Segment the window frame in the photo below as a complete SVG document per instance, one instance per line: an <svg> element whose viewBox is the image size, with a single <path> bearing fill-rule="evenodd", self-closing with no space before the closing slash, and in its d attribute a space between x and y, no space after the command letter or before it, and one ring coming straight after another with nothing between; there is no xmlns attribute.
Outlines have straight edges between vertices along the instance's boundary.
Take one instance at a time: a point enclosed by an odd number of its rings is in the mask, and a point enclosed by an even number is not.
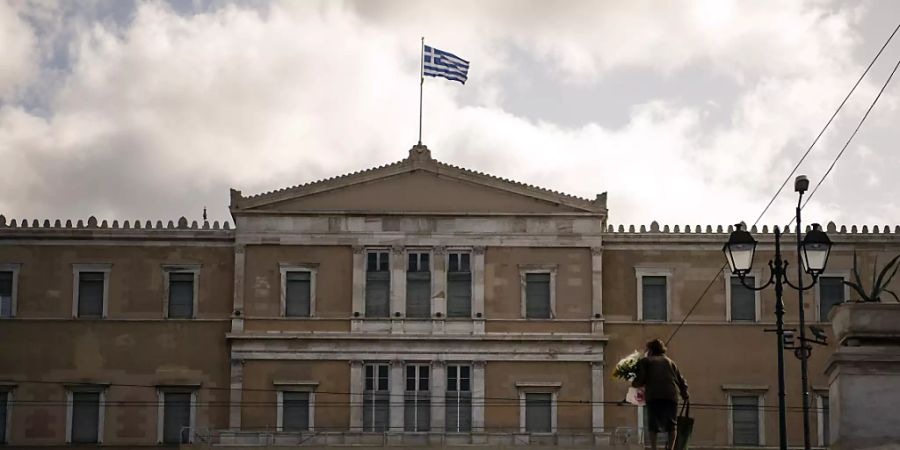
<svg viewBox="0 0 900 450"><path fill-rule="evenodd" d="M66 443L77 445L89 445L93 443L72 443L74 412L74 393L97 393L99 402L98 407L98 415L97 444L102 444L104 439L105 426L106 392L108 385L71 385L66 387Z"/></svg>
<svg viewBox="0 0 900 450"><path fill-rule="evenodd" d="M444 416L445 414L445 433L469 433L473 432L474 426L473 396L474 386L474 364L463 362L450 362L445 365L444 379L444 395L443 399L445 407ZM448 398L451 394L456 394L455 403L458 413L461 409L461 393L467 393L469 402L468 409L468 416L469 430L461 430L459 425L461 422L462 415L457 413L457 427L453 430L448 429L446 417L448 412L447 406L451 404ZM460 375L463 367L468 368L468 390L460 390L461 382L464 378ZM449 390L450 367L454 367L456 371L455 382L457 388L454 390Z"/></svg>
<svg viewBox="0 0 900 450"><path fill-rule="evenodd" d="M316 299L317 275L319 264L315 263L279 263L280 285L280 316L285 318L296 319L312 318L316 316ZM309 316L288 316L286 311L287 303L287 272L308 272L310 275L309 311Z"/></svg>
<svg viewBox="0 0 900 450"><path fill-rule="evenodd" d="M725 298L726 312L725 321L731 323L756 323L760 322L761 314L761 290L753 291L755 304L755 316L752 321L736 320L732 320L732 303L731 292L732 294L731 282L732 278L739 278L726 269L724 272L725 284ZM754 281L753 286L759 288L761 280L759 271L752 271L745 276L750 276L754 277Z"/></svg>
<svg viewBox="0 0 900 450"><path fill-rule="evenodd" d="M520 286L520 314L522 319L529 320L551 320L556 319L556 293L558 264L519 264ZM550 278L549 287L549 300L550 318L531 318L527 317L527 274L549 274ZM470 259L470 265L472 264Z"/></svg>
<svg viewBox="0 0 900 450"><path fill-rule="evenodd" d="M72 317L76 319L85 320L100 320L108 318L109 294L109 286L112 264L110 263L76 263L72 265L73 267L73 288L72 311ZM104 273L103 293L102 298L101 316L99 318L93 317L80 317L78 314L80 287L80 274L83 272L100 272Z"/></svg>
<svg viewBox="0 0 900 450"><path fill-rule="evenodd" d="M11 289L11 294L10 317L5 317L0 314L0 320L5 319L11 319L17 317L17 305L18 283L19 273L21 269L21 264L17 263L2 263L0 266L0 271L7 271L12 272Z"/></svg>
<svg viewBox="0 0 900 450"><path fill-rule="evenodd" d="M298 432L302 433L315 431L315 394L318 387L319 383L315 381L279 381L277 380L273 382L277 390L276 395L276 428L278 432L284 432L284 392L299 392L308 393L308 425L307 430ZM296 432L293 430L288 430L288 432Z"/></svg>
<svg viewBox="0 0 900 450"><path fill-rule="evenodd" d="M378 320L389 320L392 318L393 300L393 292L395 281L393 278L394 272L392 265L395 257L393 253L392 248L384 246L374 246L372 247L365 247L363 251L363 293L361 318L366 318ZM386 271L388 284L387 301L387 313L383 316L370 316L366 314L368 307L368 286L369 280L368 259L370 253L387 253L388 262ZM378 256L378 264L380 267L380 256ZM383 271L372 271L380 274Z"/></svg>
<svg viewBox="0 0 900 450"><path fill-rule="evenodd" d="M819 279L832 277L833 278L841 278L845 281L850 281L850 271L831 271L829 272L825 272L819 275L814 288L813 289L815 302L814 309L815 318L814 323L829 323L831 322L821 320L821 297ZM849 300L850 292L850 287L842 283L842 287L844 288L844 301Z"/></svg>
<svg viewBox="0 0 900 450"><path fill-rule="evenodd" d="M433 317L436 309L434 303L434 282L435 276L434 251L430 248L407 247L403 253L404 259L404 286L405 292L404 297L405 303L403 313L405 319L420 320L427 320ZM428 288L429 292L428 299L429 314L425 317L413 317L409 315L409 273L427 273L429 274ZM411 254L415 254L420 255L417 259L417 265L421 265L421 255L428 254L428 271L420 271L410 272L409 258Z"/></svg>
<svg viewBox="0 0 900 450"><path fill-rule="evenodd" d="M391 391L392 376L391 363L379 361L369 361L362 364L362 400L359 405L362 409L361 419L362 419L361 429L363 433L384 433L390 431L391 427L392 406ZM380 394L387 395L388 403L386 410L387 414L386 420L385 431L378 430L376 426L376 414L377 396ZM372 412L371 429L367 430L365 426L366 406L366 395L372 395ZM378 388L380 367L386 367L387 373L387 390L382 390ZM373 390L366 389L366 367L373 366Z"/></svg>
<svg viewBox="0 0 900 450"><path fill-rule="evenodd" d="M520 433L538 435L555 435L558 431L558 397L562 384L561 382L516 382L516 386L519 398L519 423ZM550 412L551 428L550 432L529 432L527 429L527 417L526 419L527 405L526 398L527 394L551 394L551 399Z"/></svg>
<svg viewBox="0 0 900 450"><path fill-rule="evenodd" d="M474 252L472 248L468 247L450 247L446 249L444 262L445 266L444 274L444 278L446 297L445 307L446 313L446 318L450 320L467 320L472 318L474 313L474 295L475 291L474 282ZM449 290L451 273L469 273L469 284L470 288L469 295L469 314L466 316L451 316L449 312L450 310L450 299ZM469 263L469 272L450 272L450 259L451 255L468 255Z"/></svg>
<svg viewBox="0 0 900 450"><path fill-rule="evenodd" d="M196 319L198 315L199 285L199 275L201 268L201 264L162 264L164 288L163 313L164 320L189 320ZM173 273L191 273L193 276L193 287L192 310L191 318L175 318L169 316L170 288L170 275Z"/></svg>
<svg viewBox="0 0 900 450"><path fill-rule="evenodd" d="M637 311L637 321L641 322L658 323L666 323L671 322L673 297L672 281L674 270L670 268L642 267L635 267ZM643 316L643 277L666 277L666 316L665 320L646 320Z"/></svg>
<svg viewBox="0 0 900 450"><path fill-rule="evenodd" d="M189 427L193 431L196 427L197 406L199 389L199 385L163 385L157 387L158 404L157 407L157 444L164 444L165 406L165 395L168 393L190 393ZM188 438L188 443L193 443L193 433L189 433Z"/></svg>
<svg viewBox="0 0 900 450"><path fill-rule="evenodd" d="M765 438L765 396L768 390L768 386L725 386L726 401L728 406L727 417L727 425L728 445L731 446L739 445L734 443L734 412L733 397L756 397L757 401L758 427L758 443L756 447L766 447Z"/></svg>

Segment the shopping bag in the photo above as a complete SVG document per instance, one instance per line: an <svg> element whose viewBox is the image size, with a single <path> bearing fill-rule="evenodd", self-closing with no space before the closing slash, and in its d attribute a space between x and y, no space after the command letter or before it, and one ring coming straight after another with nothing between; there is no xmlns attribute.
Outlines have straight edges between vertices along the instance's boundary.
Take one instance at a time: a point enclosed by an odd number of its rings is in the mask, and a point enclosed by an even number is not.
<svg viewBox="0 0 900 450"><path fill-rule="evenodd" d="M629 387L628 391L627 391L625 400L629 403L638 406L645 406L645 391L643 387L639 388Z"/></svg>
<svg viewBox="0 0 900 450"><path fill-rule="evenodd" d="M676 427L676 435L674 443L673 450L687 450L690 438L694 425L694 418L690 417L690 408L689 401L685 401L677 418Z"/></svg>

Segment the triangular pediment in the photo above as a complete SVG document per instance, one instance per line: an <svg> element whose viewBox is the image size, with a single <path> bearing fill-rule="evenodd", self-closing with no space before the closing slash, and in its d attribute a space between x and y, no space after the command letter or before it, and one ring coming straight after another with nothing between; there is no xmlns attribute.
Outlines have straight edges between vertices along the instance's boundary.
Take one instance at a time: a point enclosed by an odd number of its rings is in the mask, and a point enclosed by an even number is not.
<svg viewBox="0 0 900 450"><path fill-rule="evenodd" d="M250 197L242 197L238 191L232 191L232 212L260 213L269 212L278 214L322 212L358 213L471 214L560 214L587 213L605 215L605 194L594 200L587 200L467 170L435 161L425 146L416 146L410 152L410 157L397 163L361 172Z"/></svg>

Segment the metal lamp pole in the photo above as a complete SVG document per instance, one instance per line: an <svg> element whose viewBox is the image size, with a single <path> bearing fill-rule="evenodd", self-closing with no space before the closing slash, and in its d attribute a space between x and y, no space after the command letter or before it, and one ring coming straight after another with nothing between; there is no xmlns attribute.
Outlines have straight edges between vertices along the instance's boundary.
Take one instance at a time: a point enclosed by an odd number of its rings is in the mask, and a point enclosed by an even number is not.
<svg viewBox="0 0 900 450"><path fill-rule="evenodd" d="M800 347L798 356L801 363L802 412L804 446L804 450L810 450L811 446L810 439L809 410L810 398L808 376L808 358L811 352L808 348L806 335L805 310L803 295L804 289L797 289L798 295L799 329ZM795 190L799 195L795 214L796 222L797 268L798 284L802 284L803 275L801 253L803 244L801 240L801 207L803 195L809 186L809 180L804 176L798 176L795 182ZM815 285L815 278L809 288Z"/></svg>
<svg viewBox="0 0 900 450"><path fill-rule="evenodd" d="M776 226L774 232L775 256L768 264L771 272L769 280L762 286L756 287L747 284L745 278L750 271L757 244L756 240L744 228L744 224L738 224L723 249L733 274L738 276L743 286L756 292L774 284L776 297L776 332L778 339L777 355L778 361L778 380L780 449L787 450L784 368L784 348L795 349L802 365L803 410L804 440L805 449L810 449L808 416L809 404L807 358L811 350L810 342L824 345L824 340L806 338L806 330L802 291L810 289L816 285L819 275L824 271L832 244L830 240L817 224L813 224L810 231L801 242L800 235L800 210L803 193L808 189L809 181L805 176L798 176L795 182L795 190L800 197L796 211L797 228L798 282L795 286L787 277L788 262L781 257L781 230ZM800 304L799 318L800 322L800 347L786 347L785 343L783 290L785 284L799 292ZM801 283L804 269L812 278L812 282L805 286Z"/></svg>
<svg viewBox="0 0 900 450"><path fill-rule="evenodd" d="M787 437L784 364L784 323L783 318L784 314L783 289L785 282L785 270L788 264L782 257L780 244L781 232L778 226L774 227L775 247L774 260L769 260L770 278L764 285L758 287L747 284L745 280L746 274L749 270L749 266L743 270L733 270L738 276L743 286L748 289L755 291L761 291L774 283L776 298L776 307L775 311L776 319L777 350L779 418L779 450L787 450ZM736 233L744 233L752 240L749 234L742 229L743 224L736 224L736 230L726 246L727 249ZM753 245L754 249L756 244L754 240Z"/></svg>

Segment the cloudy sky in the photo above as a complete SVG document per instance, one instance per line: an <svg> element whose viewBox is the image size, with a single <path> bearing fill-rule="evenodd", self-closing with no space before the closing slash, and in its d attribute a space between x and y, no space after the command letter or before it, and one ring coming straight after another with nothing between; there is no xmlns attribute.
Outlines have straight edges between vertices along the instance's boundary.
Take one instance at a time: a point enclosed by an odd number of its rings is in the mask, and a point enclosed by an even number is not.
<svg viewBox="0 0 900 450"><path fill-rule="evenodd" d="M589 198L608 190L611 223L727 224L742 220L752 223L863 70L900 21L900 5L892 1L810 1L732 2L725 0L661 2L392 1L330 2L109 1L35 2L0 0L0 212L10 218L85 218L90 215L112 219L199 218L204 205L214 219L227 219L228 187L252 194L404 159L417 134L419 39L472 61L467 85L434 78L425 80L424 141L439 160ZM900 224L900 81L895 79L805 212L804 222L834 220L839 223ZM900 57L900 36L896 37L799 171L816 185ZM761 223L785 223L790 219L795 198L790 185Z"/></svg>

